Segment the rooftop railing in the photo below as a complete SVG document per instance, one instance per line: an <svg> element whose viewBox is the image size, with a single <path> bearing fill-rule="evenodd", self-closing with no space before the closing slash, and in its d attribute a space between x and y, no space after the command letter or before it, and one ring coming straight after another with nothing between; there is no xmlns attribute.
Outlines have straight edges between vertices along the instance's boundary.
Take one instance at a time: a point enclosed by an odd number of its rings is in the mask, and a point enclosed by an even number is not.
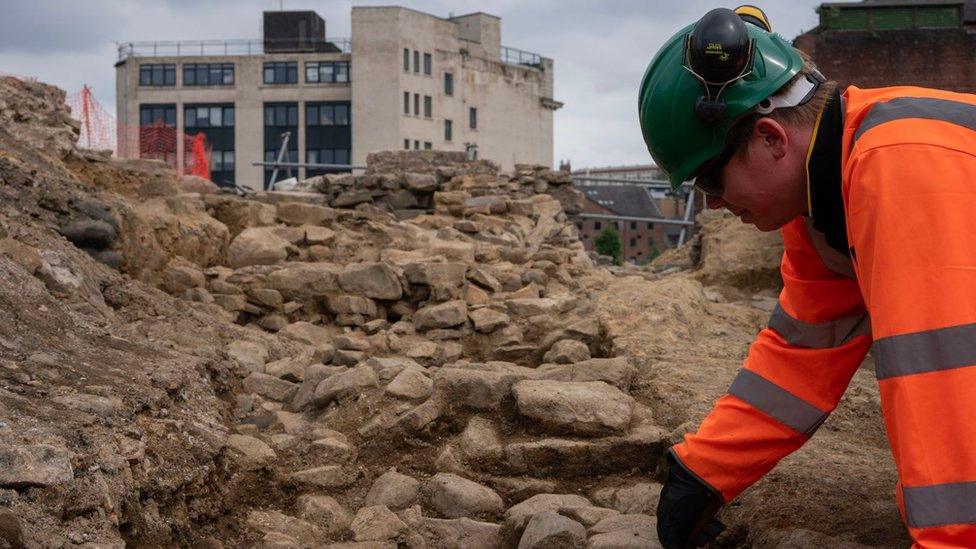
<svg viewBox="0 0 976 549"><path fill-rule="evenodd" d="M542 69L542 61L543 57L539 54L505 46L502 46L500 54L502 63L514 65L523 65Z"/></svg>
<svg viewBox="0 0 976 549"><path fill-rule="evenodd" d="M168 57L191 56L228 56L261 55L287 49L287 53L329 53L322 50L324 44L332 44L339 53L351 53L350 38L327 38L325 43L308 41L301 42L291 39L268 41L257 39L204 40L188 41L153 41L121 43L118 47L118 61L124 60L129 57ZM266 51L265 45L271 45L270 51Z"/></svg>

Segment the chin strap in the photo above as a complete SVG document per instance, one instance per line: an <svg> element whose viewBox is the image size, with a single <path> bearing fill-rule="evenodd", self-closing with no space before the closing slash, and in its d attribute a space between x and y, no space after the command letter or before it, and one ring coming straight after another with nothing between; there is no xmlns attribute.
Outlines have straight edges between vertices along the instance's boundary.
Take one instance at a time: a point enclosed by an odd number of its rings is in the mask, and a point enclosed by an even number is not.
<svg viewBox="0 0 976 549"><path fill-rule="evenodd" d="M821 84L825 82L826 78L818 71L815 69L803 78L799 78L789 87L785 93L777 95L767 98L760 102L753 111L765 115L770 113L777 108L792 107L800 106L811 100L815 95Z"/></svg>

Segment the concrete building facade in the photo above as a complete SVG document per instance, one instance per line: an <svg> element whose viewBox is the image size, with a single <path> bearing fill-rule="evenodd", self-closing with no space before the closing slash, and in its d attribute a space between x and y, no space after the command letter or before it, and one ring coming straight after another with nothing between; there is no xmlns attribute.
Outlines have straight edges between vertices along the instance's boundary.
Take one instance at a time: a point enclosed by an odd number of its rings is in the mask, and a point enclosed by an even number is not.
<svg viewBox="0 0 976 549"><path fill-rule="evenodd" d="M326 40L324 21L312 12L265 12L263 40L121 44L116 67L120 157L160 157L182 168L191 156L185 135L204 133L213 152L210 165L216 183L259 188L267 183L271 171L252 162L277 158L283 132L290 133L285 161L362 166L369 152L400 149L464 150L474 144L478 155L511 170L516 163L553 165L553 112L562 105L553 99L553 60L501 45L501 19L479 12L445 19L403 7L353 7L351 40ZM300 168L295 175L304 177L324 171Z"/></svg>

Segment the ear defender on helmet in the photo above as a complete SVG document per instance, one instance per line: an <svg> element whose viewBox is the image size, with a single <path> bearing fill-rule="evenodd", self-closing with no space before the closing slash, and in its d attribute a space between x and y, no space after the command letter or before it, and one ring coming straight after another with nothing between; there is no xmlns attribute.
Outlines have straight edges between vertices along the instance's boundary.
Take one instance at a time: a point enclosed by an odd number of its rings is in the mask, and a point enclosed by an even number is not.
<svg viewBox="0 0 976 549"><path fill-rule="evenodd" d="M726 8L716 8L705 14L695 25L692 32L685 38L685 58L683 66L703 84L706 92L697 98L694 109L697 118L708 125L720 123L727 118L726 104L721 95L725 88L750 73L752 69L755 49L755 39L750 39L746 25L747 21L769 33L771 28L765 15L760 9L753 6L741 6L734 11Z"/></svg>

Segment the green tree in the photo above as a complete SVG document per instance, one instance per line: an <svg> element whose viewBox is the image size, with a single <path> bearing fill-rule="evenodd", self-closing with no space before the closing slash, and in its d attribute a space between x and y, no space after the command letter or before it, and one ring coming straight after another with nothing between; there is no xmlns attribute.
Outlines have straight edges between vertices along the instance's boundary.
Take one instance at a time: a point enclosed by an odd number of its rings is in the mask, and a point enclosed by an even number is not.
<svg viewBox="0 0 976 549"><path fill-rule="evenodd" d="M649 244L648 256L645 263L649 263L655 259L660 253L656 246L656 245L652 238Z"/></svg>
<svg viewBox="0 0 976 549"><path fill-rule="evenodd" d="M614 265L621 265L621 245L619 235L613 225L611 224L604 228L600 235L596 239L594 243L597 253L612 257Z"/></svg>

